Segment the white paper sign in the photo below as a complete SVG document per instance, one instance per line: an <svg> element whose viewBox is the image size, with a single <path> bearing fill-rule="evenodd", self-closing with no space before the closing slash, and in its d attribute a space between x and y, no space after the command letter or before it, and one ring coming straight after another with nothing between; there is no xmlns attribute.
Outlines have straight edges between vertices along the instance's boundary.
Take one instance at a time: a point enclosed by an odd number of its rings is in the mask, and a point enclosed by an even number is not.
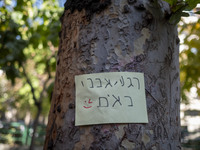
<svg viewBox="0 0 200 150"><path fill-rule="evenodd" d="M143 73L131 72L111 72L107 73L103 73L87 74L75 76L76 95L75 126L84 125L96 124L117 123L148 123L146 104L145 90L144 83L144 77Z"/></svg>

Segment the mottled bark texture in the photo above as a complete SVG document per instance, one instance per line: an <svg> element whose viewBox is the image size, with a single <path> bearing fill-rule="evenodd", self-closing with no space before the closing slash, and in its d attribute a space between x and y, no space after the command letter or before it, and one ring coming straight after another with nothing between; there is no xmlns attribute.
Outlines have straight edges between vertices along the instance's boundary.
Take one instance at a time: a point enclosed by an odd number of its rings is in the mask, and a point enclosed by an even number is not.
<svg viewBox="0 0 200 150"><path fill-rule="evenodd" d="M57 67L54 91L53 94L44 150L73 150L89 149L94 150L129 150L133 149L150 150L175 150L180 149L180 135L179 128L180 124L179 111L179 76L178 41L176 26L168 24L166 16L170 13L169 7L166 3L161 1L157 4L152 0L94 0L68 0L65 11L62 17L62 30L60 40L60 45L57 60ZM139 72L143 72L145 77L145 87L147 103L149 123L145 124L112 124L84 126L77 127L74 125L75 119L75 90L74 75L102 72L121 72L119 71Z"/></svg>

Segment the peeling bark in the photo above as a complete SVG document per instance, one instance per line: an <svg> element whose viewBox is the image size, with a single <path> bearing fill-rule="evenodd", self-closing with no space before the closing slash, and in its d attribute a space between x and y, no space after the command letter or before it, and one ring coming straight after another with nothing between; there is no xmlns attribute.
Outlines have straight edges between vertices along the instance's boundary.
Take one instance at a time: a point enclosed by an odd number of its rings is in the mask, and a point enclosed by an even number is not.
<svg viewBox="0 0 200 150"><path fill-rule="evenodd" d="M153 3L153 1L131 0L112 0L109 4L107 0L87 1L87 4L80 0L73 1L69 0L66 4L66 9L62 17L62 28L60 40L60 44L57 61L57 66L55 84L49 116L49 120L47 128L47 133L44 148L46 150L54 149L59 150L102 149L119 150L139 149L176 150L180 149L180 133L179 129L180 125L179 110L179 93L180 89L179 84L179 67L178 56L177 29L175 26L168 24L164 14L170 10L166 3L159 1L159 5L163 7L158 9ZM74 125L75 119L75 92L74 75L103 72L121 72L119 71L143 72L145 77L145 86L149 123L147 124L112 124L84 126L77 127ZM88 8L94 9L100 7L99 11L92 11Z"/></svg>

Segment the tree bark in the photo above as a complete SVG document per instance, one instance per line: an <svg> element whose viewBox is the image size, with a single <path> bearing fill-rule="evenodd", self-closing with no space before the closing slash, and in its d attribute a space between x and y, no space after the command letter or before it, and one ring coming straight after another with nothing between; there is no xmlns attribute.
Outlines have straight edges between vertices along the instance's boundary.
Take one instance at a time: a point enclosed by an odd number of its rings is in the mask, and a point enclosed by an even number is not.
<svg viewBox="0 0 200 150"><path fill-rule="evenodd" d="M66 9L62 17L62 28L60 40L61 40L58 54L55 84L51 106L44 149L69 150L92 149L96 150L101 149L119 150L142 149L174 150L181 149L180 144L179 91L180 91L179 82L179 53L178 49L179 43L176 26L168 24L166 17L170 11L168 4L161 1L157 3L153 1L129 0L127 1L123 0L99 0L93 2L77 0L68 0L65 6ZM78 127L74 125L75 119L75 91L74 76L76 75L103 72L122 72L120 71L139 72L143 72L145 77L145 86L149 123L145 124L111 124L83 126Z"/></svg>

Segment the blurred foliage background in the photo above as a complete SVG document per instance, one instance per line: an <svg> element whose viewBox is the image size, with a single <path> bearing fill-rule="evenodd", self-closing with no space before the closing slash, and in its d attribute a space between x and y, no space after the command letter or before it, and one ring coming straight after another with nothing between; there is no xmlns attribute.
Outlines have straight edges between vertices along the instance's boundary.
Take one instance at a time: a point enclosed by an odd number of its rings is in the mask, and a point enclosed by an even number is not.
<svg viewBox="0 0 200 150"><path fill-rule="evenodd" d="M14 121L18 122L20 121L27 125L32 127L32 131L29 132L30 136L36 136L36 127L40 124L45 124L50 107L50 99L53 88L53 83L55 75L56 63L56 55L58 48L59 41L60 23L59 18L63 10L63 8L59 6L59 1L53 0L4 0L0 2L0 117L1 121L8 122ZM33 143L28 144L33 145ZM31 139L34 141L34 138ZM2 127L3 123L1 123Z"/></svg>
<svg viewBox="0 0 200 150"><path fill-rule="evenodd" d="M60 22L59 19L62 14L64 1L52 0L0 0L0 129L4 129L7 125L8 130L20 128L24 127L23 131L26 131L28 136L33 137L32 141L35 141L34 137L40 137L37 126L41 127L47 123L47 118L50 107L50 98L52 93L56 67L56 54L58 49L59 43ZM181 43L182 47L180 54L180 65L181 71L180 75L181 79L181 87L182 103L189 103L188 93L190 92L191 88L195 87L198 99L200 95L200 44L199 40L200 34L200 22L198 14L192 14L197 18L195 22L189 23L182 20L179 24L179 34L184 36ZM27 144L33 146L34 144L30 139L26 138L27 139L20 144ZM9 122L18 122L18 125L6 124ZM1 135L0 136L0 142L6 142ZM9 140L8 143L15 143L15 141ZM10 134L4 134L11 139ZM197 7L195 12L198 12ZM13 131L8 133L15 133Z"/></svg>
<svg viewBox="0 0 200 150"><path fill-rule="evenodd" d="M183 39L184 40L180 43L182 48L180 54L180 65L181 73L180 71L181 86L181 90L182 102L187 103L189 103L189 97L187 96L193 86L196 90L197 94L197 98L199 99L200 93L200 19L199 21L200 15L194 15L193 13L193 17L192 21L188 23L188 19L182 19L179 24L179 30L180 28L179 34ZM195 8L198 10L199 12L199 8Z"/></svg>

